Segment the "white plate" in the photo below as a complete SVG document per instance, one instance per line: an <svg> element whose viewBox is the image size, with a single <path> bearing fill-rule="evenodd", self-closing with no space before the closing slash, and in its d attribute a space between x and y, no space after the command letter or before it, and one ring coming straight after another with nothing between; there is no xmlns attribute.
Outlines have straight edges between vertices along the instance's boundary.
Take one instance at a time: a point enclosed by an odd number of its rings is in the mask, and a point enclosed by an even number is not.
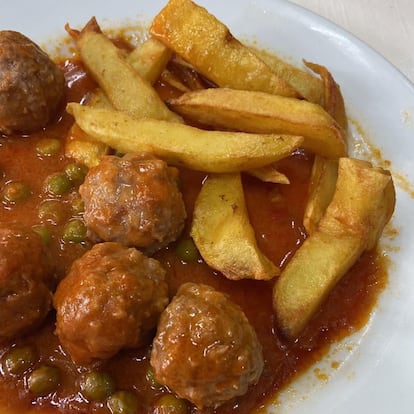
<svg viewBox="0 0 414 414"><path fill-rule="evenodd" d="M357 39L333 24L297 6L281 0L200 0L199 4L203 5L230 27L234 35L257 41L259 45L275 51L299 64L302 58L327 65L342 88L350 117L362 125L366 137L380 149L383 157L391 162L391 170L395 173L397 188L397 206L392 225L399 230L394 242L386 241L385 250L389 252L392 263L390 270L389 285L382 295L369 323L363 330L336 347L330 358L343 361L338 369L329 369L330 357L320 364L320 369L330 377L326 384L316 380L312 370L283 395L282 402L276 412L284 414L348 413L411 414L414 408L414 258L413 250L414 242L414 164L414 87L407 79L379 55ZM66 2L53 0L14 0L1 5L0 28L18 30L44 45L51 37L64 34L63 25L69 21L73 27L79 27L94 14L104 26L120 23L148 20L165 4L163 0L119 0L115 1L87 0L71 0Z"/></svg>

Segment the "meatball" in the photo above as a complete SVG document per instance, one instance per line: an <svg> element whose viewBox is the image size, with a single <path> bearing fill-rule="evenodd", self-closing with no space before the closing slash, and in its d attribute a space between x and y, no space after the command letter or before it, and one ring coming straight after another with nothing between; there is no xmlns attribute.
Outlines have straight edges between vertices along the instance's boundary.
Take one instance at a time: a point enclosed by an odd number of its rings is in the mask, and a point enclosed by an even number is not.
<svg viewBox="0 0 414 414"><path fill-rule="evenodd" d="M99 165L91 169L79 191L85 205L84 219L88 229L88 236L94 241L109 241L118 242L124 245L146 248L148 252L152 252L166 245L177 238L183 229L186 213L181 193L178 187L178 169L168 166L164 161L145 154L128 154L121 158L114 156L104 156Z"/></svg>
<svg viewBox="0 0 414 414"><path fill-rule="evenodd" d="M7 134L14 132L31 132L43 128L55 115L64 94L65 83L63 73L45 52L23 34L13 31L0 31L0 132Z"/></svg>
<svg viewBox="0 0 414 414"><path fill-rule="evenodd" d="M61 343L76 363L87 364L96 359L108 359L122 349L139 347L147 342L149 334L154 330L160 314L168 303L168 288L165 278L165 272L159 262L144 255L134 248L129 248L113 242L98 244L74 262L67 276L60 282L54 297L54 305L57 312L56 331Z"/></svg>
<svg viewBox="0 0 414 414"><path fill-rule="evenodd" d="M176 295L161 315L156 336L153 343L150 362L153 368L157 381L167 386L180 397L189 400L199 408L216 407L237 396L243 395L251 384L256 384L263 370L263 360L262 349L255 332L241 309L225 295L206 285L187 283L180 287Z"/></svg>
<svg viewBox="0 0 414 414"><path fill-rule="evenodd" d="M52 271L51 265L42 243L40 236L31 229L20 224L14 223L8 224L0 222L0 342L4 341L23 334L37 326L42 322L51 308L52 296L49 287Z"/></svg>

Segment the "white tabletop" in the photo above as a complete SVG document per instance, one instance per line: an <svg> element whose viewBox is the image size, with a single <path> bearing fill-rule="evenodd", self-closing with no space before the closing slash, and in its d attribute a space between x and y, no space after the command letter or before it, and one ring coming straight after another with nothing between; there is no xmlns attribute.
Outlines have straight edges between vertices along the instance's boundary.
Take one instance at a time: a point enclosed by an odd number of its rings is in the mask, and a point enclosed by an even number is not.
<svg viewBox="0 0 414 414"><path fill-rule="evenodd" d="M291 1L327 18L355 35L381 54L409 78L414 83L414 0L291 0Z"/></svg>

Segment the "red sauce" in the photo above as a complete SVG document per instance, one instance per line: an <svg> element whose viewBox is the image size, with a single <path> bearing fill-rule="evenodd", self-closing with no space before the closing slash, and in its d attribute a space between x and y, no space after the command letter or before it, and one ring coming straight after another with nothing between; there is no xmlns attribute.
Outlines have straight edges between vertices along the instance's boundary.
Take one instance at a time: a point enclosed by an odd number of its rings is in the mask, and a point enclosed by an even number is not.
<svg viewBox="0 0 414 414"><path fill-rule="evenodd" d="M228 294L232 300L241 306L258 334L264 352L265 368L258 385L254 387L244 396L213 411L219 413L248 413L261 406L279 390L325 354L330 344L362 327L366 321L378 295L386 283L386 275L384 263L375 251L364 254L336 287L298 341L289 341L280 336L275 325L272 307L272 282L254 281L229 281L200 261L194 264L183 264L175 254L175 243L155 255L167 269L171 296L184 281L204 282ZM276 185L263 183L246 175L243 180L249 214L260 246L273 262L283 268L306 237L302 219L312 162L312 157L303 152L298 152L279 163L279 170L289 177L291 185ZM40 203L49 197L43 190L44 179L50 174L61 170L68 161L64 156L64 140L73 120L62 110L61 117L43 131L24 137L1 138L0 143L1 168L4 173L1 184L13 179L28 182L34 195L25 202L14 206L0 205L0 213L2 221L19 221L29 225L38 224L37 212ZM26 390L25 377L13 377L2 371L0 378L0 405L8 414L28 411L35 405L41 412L86 413L109 413L104 403L86 403L79 390L79 377L86 370L74 365L61 347L54 333L54 316L53 312L41 329L0 349L1 356L13 345L35 344L41 362L52 362L63 370L64 376L58 390L47 397L33 398ZM119 389L135 390L139 397L139 413L151 412L150 407L159 396L167 391L163 389L153 389L144 375L149 366L148 347L142 349L122 352L110 360L99 365L113 375ZM52 226L53 234L51 246L58 263L59 277L63 277L73 260L87 250L90 246L62 242L60 236L63 224ZM76 61L65 63L64 69L68 83L67 101L80 101L95 86ZM197 172L181 170L183 194L189 215L187 224L191 222L192 207L205 175ZM62 151L54 156L41 159L35 154L36 143L43 137L56 137L62 141ZM70 202L76 191L60 198L61 203L68 206L67 218L70 218ZM188 225L182 237L188 237Z"/></svg>

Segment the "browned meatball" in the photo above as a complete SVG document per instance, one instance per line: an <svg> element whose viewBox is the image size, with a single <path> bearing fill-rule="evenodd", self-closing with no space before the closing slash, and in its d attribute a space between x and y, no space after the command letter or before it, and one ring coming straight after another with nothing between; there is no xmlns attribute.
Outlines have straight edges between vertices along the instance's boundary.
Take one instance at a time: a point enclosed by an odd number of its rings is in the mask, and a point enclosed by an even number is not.
<svg viewBox="0 0 414 414"><path fill-rule="evenodd" d="M243 395L251 384L256 384L263 370L263 359L262 350L255 332L241 309L225 295L206 285L187 283L180 287L177 294L162 314L158 326L156 338L154 339L150 362L153 367L157 381L167 386L179 396L190 401L200 408L207 407L216 407L237 396Z"/></svg>
<svg viewBox="0 0 414 414"><path fill-rule="evenodd" d="M145 154L128 154L121 158L114 156L104 156L99 165L91 169L87 175L84 183L79 190L85 205L84 217L88 230L89 237L95 241L111 241L118 242L124 245L145 248L150 252L166 245L177 238L182 230L186 214L182 196L177 184L178 176L178 170L168 166L164 161Z"/></svg>
<svg viewBox="0 0 414 414"><path fill-rule="evenodd" d="M55 115L64 94L64 77L62 72L42 49L21 33L13 31L0 31L0 132L7 134L14 132L30 132L40 129L45 126Z"/></svg>
<svg viewBox="0 0 414 414"><path fill-rule="evenodd" d="M29 228L19 224L10 224L0 223L0 342L22 334L37 326L45 317L51 308L52 296L48 286L51 275L51 267L39 235Z"/></svg>
<svg viewBox="0 0 414 414"><path fill-rule="evenodd" d="M123 348L132 348L141 346L148 340L147 336L156 326L159 316L168 302L168 289L164 270L158 261L147 257L134 248L128 248L116 243L108 242L96 245L73 264L68 274L59 284L54 299L54 303L57 313L56 332L64 348L68 351L75 362L88 363L96 359L108 359Z"/></svg>

